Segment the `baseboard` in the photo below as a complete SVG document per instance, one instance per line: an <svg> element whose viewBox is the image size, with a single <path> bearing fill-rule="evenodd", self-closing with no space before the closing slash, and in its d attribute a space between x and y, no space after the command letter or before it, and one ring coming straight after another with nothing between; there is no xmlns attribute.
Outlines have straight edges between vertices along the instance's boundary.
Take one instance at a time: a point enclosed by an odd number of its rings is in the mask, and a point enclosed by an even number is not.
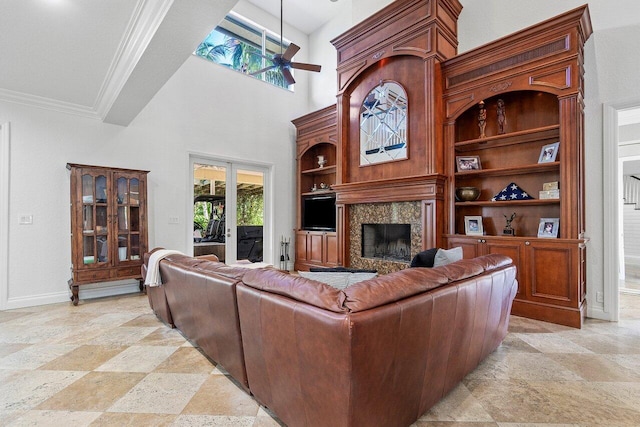
<svg viewBox="0 0 640 427"><path fill-rule="evenodd" d="M605 312L603 307L593 307L589 306L587 309L587 318L591 318L595 319L608 321L612 321L612 317L610 313Z"/></svg>
<svg viewBox="0 0 640 427"><path fill-rule="evenodd" d="M133 282L129 281L112 282L83 285L79 287L79 299L81 300L136 293L140 293L139 282L137 281ZM71 294L69 290L64 290L66 291L24 297L10 298L7 301L7 305L6 309L17 309L64 302L71 302L70 296Z"/></svg>
<svg viewBox="0 0 640 427"><path fill-rule="evenodd" d="M95 284L83 285L79 286L79 300L98 298L134 293L140 293L139 282L137 281L134 282L128 281L123 282L112 282Z"/></svg>
<svg viewBox="0 0 640 427"><path fill-rule="evenodd" d="M36 295L35 296L31 296L12 298L8 298L6 309L16 309L65 302L70 302L70 296L68 290L63 292L60 292Z"/></svg>

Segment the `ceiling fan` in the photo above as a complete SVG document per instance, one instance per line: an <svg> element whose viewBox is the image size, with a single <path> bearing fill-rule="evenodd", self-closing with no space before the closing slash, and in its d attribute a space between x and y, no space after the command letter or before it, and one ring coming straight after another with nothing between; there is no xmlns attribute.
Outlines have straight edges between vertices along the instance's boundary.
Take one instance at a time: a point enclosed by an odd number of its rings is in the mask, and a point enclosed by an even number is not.
<svg viewBox="0 0 640 427"><path fill-rule="evenodd" d="M285 81L289 85L296 83L290 70L295 69L318 72L322 69L320 65L295 62L291 62L291 60L296 53L300 50L300 47L291 42L283 54L283 0L281 0L280 15L280 54L274 54L273 57L262 56L268 60L273 64L250 74L254 76L276 68L280 69Z"/></svg>

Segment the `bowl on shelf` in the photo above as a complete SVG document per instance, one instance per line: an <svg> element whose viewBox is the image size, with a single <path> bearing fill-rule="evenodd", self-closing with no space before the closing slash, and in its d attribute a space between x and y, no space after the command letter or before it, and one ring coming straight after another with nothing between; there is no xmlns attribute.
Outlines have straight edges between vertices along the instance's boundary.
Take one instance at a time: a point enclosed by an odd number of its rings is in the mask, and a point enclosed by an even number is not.
<svg viewBox="0 0 640 427"><path fill-rule="evenodd" d="M477 200L480 195L480 190L476 187L457 187L455 191L456 200L464 202L469 201L473 201Z"/></svg>

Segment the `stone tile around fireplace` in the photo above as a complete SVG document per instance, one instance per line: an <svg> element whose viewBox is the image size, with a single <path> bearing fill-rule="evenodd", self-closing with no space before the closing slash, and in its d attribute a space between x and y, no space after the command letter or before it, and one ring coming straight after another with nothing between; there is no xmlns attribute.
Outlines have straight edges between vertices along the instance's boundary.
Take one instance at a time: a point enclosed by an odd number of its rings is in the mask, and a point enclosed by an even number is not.
<svg viewBox="0 0 640 427"><path fill-rule="evenodd" d="M409 262L403 262L374 258L362 257L362 224L409 224L411 228L410 232L411 240L411 258L422 250L422 216L421 205L419 201L410 202L398 202L349 205L349 222L350 226L349 237L350 241L349 260L349 266L353 268L376 269L380 274L384 274L401 270L409 266Z"/></svg>

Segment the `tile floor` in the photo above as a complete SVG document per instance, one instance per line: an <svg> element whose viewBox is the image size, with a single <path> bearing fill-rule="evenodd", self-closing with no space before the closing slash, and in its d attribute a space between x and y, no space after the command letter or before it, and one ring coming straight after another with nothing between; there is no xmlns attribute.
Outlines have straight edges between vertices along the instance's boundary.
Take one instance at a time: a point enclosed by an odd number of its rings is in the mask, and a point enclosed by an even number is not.
<svg viewBox="0 0 640 427"><path fill-rule="evenodd" d="M135 295L82 302L77 308L67 303L0 312L0 426L279 426L279 422L227 377L222 369L217 368L175 330L171 330L158 321L149 309L146 296ZM510 331L503 344L453 391L415 423L414 427L443 427L640 426L640 295L623 295L621 302L621 321L616 324L588 319L582 331L517 317L511 317Z"/></svg>

